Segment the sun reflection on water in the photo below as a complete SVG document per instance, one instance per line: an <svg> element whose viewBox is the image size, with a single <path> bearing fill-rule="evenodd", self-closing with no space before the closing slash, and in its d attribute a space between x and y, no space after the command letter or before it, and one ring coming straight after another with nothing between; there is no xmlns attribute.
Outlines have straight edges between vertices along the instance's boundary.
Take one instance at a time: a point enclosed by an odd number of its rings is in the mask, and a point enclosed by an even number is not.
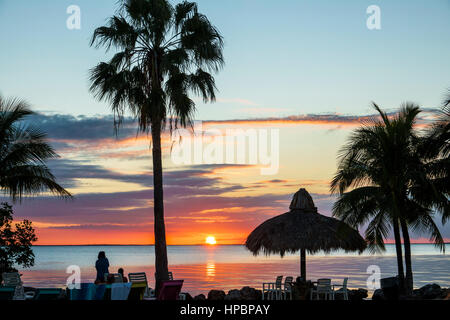
<svg viewBox="0 0 450 320"><path fill-rule="evenodd" d="M211 278L215 277L216 271L216 267L214 261L208 261L206 267L206 276Z"/></svg>

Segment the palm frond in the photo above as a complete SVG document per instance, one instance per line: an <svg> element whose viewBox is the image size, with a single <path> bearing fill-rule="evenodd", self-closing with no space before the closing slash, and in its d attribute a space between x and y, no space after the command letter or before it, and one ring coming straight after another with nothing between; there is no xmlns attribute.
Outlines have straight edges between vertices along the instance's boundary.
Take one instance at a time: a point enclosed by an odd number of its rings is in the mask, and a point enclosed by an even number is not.
<svg viewBox="0 0 450 320"><path fill-rule="evenodd" d="M365 232L365 237L368 244L368 248L370 252L375 253L385 251L385 246L384 241L389 233L389 217L385 212L380 211L371 221L368 226Z"/></svg>
<svg viewBox="0 0 450 320"><path fill-rule="evenodd" d="M99 48L103 46L106 47L107 52L112 46L123 49L129 49L134 47L138 38L138 34L134 28L128 23L124 17L118 16L112 16L108 21L107 25L97 28L94 32L89 45Z"/></svg>
<svg viewBox="0 0 450 320"><path fill-rule="evenodd" d="M414 231L419 232L425 232L430 234L430 239L435 245L437 247L443 252L445 252L445 242L439 230L439 229L430 215L421 215L411 223Z"/></svg>
<svg viewBox="0 0 450 320"><path fill-rule="evenodd" d="M0 184L1 188L9 194L13 201L21 200L24 195L32 195L44 192L48 190L52 193L63 198L71 198L71 194L61 186L55 182L55 178L48 168L44 165L20 165L9 168L8 172L4 173Z"/></svg>
<svg viewBox="0 0 450 320"><path fill-rule="evenodd" d="M0 97L0 189L9 194L14 201L21 200L24 195L37 194L43 192L48 191L65 198L71 197L71 194L57 183L49 168L45 164L47 160L57 158L58 156L52 147L46 142L46 135L41 129L22 121L34 114L27 103L21 100L15 99L6 100Z"/></svg>

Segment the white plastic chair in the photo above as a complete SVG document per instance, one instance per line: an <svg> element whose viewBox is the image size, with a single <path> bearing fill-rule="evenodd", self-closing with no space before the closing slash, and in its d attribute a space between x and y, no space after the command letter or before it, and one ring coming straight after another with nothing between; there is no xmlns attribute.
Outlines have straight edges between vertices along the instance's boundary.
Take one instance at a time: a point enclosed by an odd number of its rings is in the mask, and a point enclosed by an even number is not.
<svg viewBox="0 0 450 320"><path fill-rule="evenodd" d="M327 300L334 300L334 293L331 284L331 279L318 279L316 289L312 289L310 293L310 299L312 300L315 293L316 297L318 301L320 297L320 295L324 295L324 299Z"/></svg>
<svg viewBox="0 0 450 320"><path fill-rule="evenodd" d="M293 277L289 276L285 278L285 280L283 289L281 292L281 299L283 300L287 300L289 295L289 300L292 300L292 285Z"/></svg>
<svg viewBox="0 0 450 320"><path fill-rule="evenodd" d="M345 300L349 300L348 297L348 287L347 289L348 278L344 278L343 283L342 285L337 284L333 284L333 291L334 295L338 294L342 294L344 299ZM341 287L340 289L336 290L334 289L337 287Z"/></svg>
<svg viewBox="0 0 450 320"><path fill-rule="evenodd" d="M276 281L273 283L263 283L263 298L262 296L263 300L265 292L267 295L267 299L270 300L279 300L281 296L282 286L282 280L283 276L277 276Z"/></svg>

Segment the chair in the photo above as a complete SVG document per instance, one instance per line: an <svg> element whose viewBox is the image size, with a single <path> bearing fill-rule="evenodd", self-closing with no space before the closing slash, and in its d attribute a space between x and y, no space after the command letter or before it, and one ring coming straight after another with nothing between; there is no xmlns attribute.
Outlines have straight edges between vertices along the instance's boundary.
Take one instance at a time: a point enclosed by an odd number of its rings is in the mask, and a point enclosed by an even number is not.
<svg viewBox="0 0 450 320"><path fill-rule="evenodd" d="M112 284L111 285L111 300L126 300L129 298L129 294L131 290L132 284L133 283L114 283Z"/></svg>
<svg viewBox="0 0 450 320"><path fill-rule="evenodd" d="M280 298L283 300L287 300L288 295L289 296L289 300L292 300L292 287L293 277L289 276L285 278L285 280L283 288L281 292Z"/></svg>
<svg viewBox="0 0 450 320"><path fill-rule="evenodd" d="M29 300L34 298L35 294L35 293L31 291L25 292L21 278L21 275L17 272L5 272L3 273L2 274L3 282L3 286L1 287L5 287L14 288L13 298L11 299L16 300Z"/></svg>
<svg viewBox="0 0 450 320"><path fill-rule="evenodd" d="M325 300L334 300L334 293L331 284L331 279L318 279L316 289L312 289L310 293L310 297L311 301L313 298L314 293L319 301L320 294L323 294Z"/></svg>
<svg viewBox="0 0 450 320"><path fill-rule="evenodd" d="M135 289L138 288L142 288L142 284L145 284L145 289L143 295L143 297L151 297L152 295L152 290L153 289L149 288L147 279L146 274L145 272L141 272L137 273L129 273L128 276L128 280L133 284L132 287L130 294L133 298L135 295L134 291L140 291L140 289Z"/></svg>
<svg viewBox="0 0 450 320"><path fill-rule="evenodd" d="M163 281L161 287L161 289L158 296L158 300L179 300L180 298L180 293L184 280L171 280L167 281Z"/></svg>
<svg viewBox="0 0 450 320"><path fill-rule="evenodd" d="M337 284L333 284L333 291L333 295L340 294L342 294L344 299L344 300L348 300L348 287L347 289L348 278L344 278L343 283L342 285ZM340 289L336 290L335 289L334 291L335 287L341 287Z"/></svg>
<svg viewBox="0 0 450 320"><path fill-rule="evenodd" d="M149 288L145 282L133 282L135 283L131 283L131 286L130 291L128 296L128 300L137 301L149 299L149 298L153 296L148 292Z"/></svg>
<svg viewBox="0 0 450 320"><path fill-rule="evenodd" d="M106 294L108 292L107 287L107 285L103 284L97 284L96 287L95 295L94 296L94 300L107 300L108 296L110 299L111 294L111 290L109 290L109 294L110 295Z"/></svg>
<svg viewBox="0 0 450 320"><path fill-rule="evenodd" d="M91 283L81 283L80 285L80 289L68 289L69 297L70 300L94 300L94 299L96 295L97 286L95 284Z"/></svg>
<svg viewBox="0 0 450 320"><path fill-rule="evenodd" d="M268 301L269 300L273 300L274 296L277 301L281 292L282 282L283 276L277 276L275 283L263 283L263 293L262 298L264 301L264 296L266 292L267 296Z"/></svg>
<svg viewBox="0 0 450 320"><path fill-rule="evenodd" d="M105 281L107 281L108 277L113 277L114 283L123 283L123 278L121 274L119 273L105 273L104 276Z"/></svg>
<svg viewBox="0 0 450 320"><path fill-rule="evenodd" d="M168 278L169 280L173 280L173 273L169 271L168 274ZM154 273L155 276L155 280L156 279L156 275L157 275L155 271L155 275Z"/></svg>
<svg viewBox="0 0 450 320"><path fill-rule="evenodd" d="M18 285L22 284L21 277L20 279L20 274L17 272L6 272L2 273L3 282L3 286L11 287L15 287Z"/></svg>
<svg viewBox="0 0 450 320"><path fill-rule="evenodd" d="M34 297L34 300L56 300L61 298L62 296L63 290L59 288L40 288L42 289L37 289L37 291Z"/></svg>
<svg viewBox="0 0 450 320"><path fill-rule="evenodd" d="M0 288L0 300L12 300L15 292L15 287L9 287L3 286L1 287Z"/></svg>
<svg viewBox="0 0 450 320"><path fill-rule="evenodd" d="M183 301L187 299L187 295L184 293L180 293L179 296L179 300L183 300Z"/></svg>
<svg viewBox="0 0 450 320"><path fill-rule="evenodd" d="M13 299L14 300L26 300L26 298L23 285L21 281L20 281L15 288Z"/></svg>
<svg viewBox="0 0 450 320"><path fill-rule="evenodd" d="M4 272L3 274L2 272L3 286L5 287L9 287L14 288L14 293L12 299L15 300L26 300L26 296L24 290L23 284L21 280L20 275L18 272Z"/></svg>
<svg viewBox="0 0 450 320"><path fill-rule="evenodd" d="M138 282L144 282L148 284L147 277L145 272L141 272L137 273L129 273L128 276L129 282L135 283Z"/></svg>

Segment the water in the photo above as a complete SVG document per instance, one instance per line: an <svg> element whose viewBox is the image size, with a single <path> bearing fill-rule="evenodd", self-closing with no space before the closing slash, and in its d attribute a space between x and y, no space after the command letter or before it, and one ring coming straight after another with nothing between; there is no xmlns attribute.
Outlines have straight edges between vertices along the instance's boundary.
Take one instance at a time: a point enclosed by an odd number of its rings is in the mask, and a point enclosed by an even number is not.
<svg viewBox="0 0 450 320"><path fill-rule="evenodd" d="M247 286L260 288L263 282L272 282L277 275L290 275L295 277L299 275L299 256L290 254L282 258L278 256L254 256L241 245L228 245L206 246L168 246L169 270L173 272L175 279L184 279L183 291L193 294L206 293L212 289L230 290ZM37 287L64 287L68 276L65 269L72 264L81 267L81 277L83 282L94 281L96 272L94 266L99 251L105 251L111 265L110 272L116 272L119 267L125 268L125 274L132 272L146 272L151 286L154 287L154 246L37 246L33 247L36 258L34 267L20 271L25 285ZM396 275L395 247L387 244L387 251L381 255L336 252L328 255L321 253L307 257L307 279L332 278L333 283L341 283L344 277L349 277L349 286L353 288L367 288L367 268L372 265L379 266L382 278ZM412 249L415 287L434 282L444 287L450 287L450 256L441 253L431 244L413 244Z"/></svg>

